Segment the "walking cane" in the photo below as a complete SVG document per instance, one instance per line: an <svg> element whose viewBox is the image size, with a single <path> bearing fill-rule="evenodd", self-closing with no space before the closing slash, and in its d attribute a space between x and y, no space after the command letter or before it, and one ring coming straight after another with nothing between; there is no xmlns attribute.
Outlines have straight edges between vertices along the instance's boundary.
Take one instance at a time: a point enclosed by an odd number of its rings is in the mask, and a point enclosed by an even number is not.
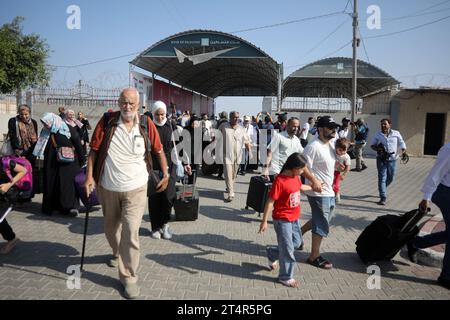
<svg viewBox="0 0 450 320"><path fill-rule="evenodd" d="M86 191L80 189L80 197L85 206L86 210L84 229L83 241L80 267L80 271L83 271L84 259L87 234L89 216L89 212L92 206L98 205L98 199L95 192L95 188L88 197L85 193L84 196L86 197L84 202L83 200L84 198L82 193ZM82 168L80 174L74 179L79 179L78 183L84 182L86 173L86 168Z"/></svg>
<svg viewBox="0 0 450 320"><path fill-rule="evenodd" d="M82 250L81 261L81 265L80 269L81 273L83 271L84 257L85 253L85 249L87 233L88 226L89 214L90 205L86 205L88 206L85 206L86 210L85 220L84 227L84 232Z"/></svg>

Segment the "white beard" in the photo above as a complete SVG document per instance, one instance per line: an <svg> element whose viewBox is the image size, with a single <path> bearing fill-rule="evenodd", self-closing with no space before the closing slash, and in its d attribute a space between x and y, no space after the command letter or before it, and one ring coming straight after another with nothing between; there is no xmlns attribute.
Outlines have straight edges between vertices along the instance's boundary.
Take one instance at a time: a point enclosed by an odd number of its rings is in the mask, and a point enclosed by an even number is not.
<svg viewBox="0 0 450 320"><path fill-rule="evenodd" d="M121 109L121 117L123 121L127 122L134 121L136 119L137 113L138 112L134 112L130 111L131 112L123 111Z"/></svg>

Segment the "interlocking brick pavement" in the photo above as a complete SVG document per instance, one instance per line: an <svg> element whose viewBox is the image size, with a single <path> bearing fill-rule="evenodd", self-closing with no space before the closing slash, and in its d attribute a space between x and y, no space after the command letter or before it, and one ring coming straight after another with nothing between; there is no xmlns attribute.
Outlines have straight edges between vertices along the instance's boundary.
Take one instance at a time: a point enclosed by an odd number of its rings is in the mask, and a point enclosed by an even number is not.
<svg viewBox="0 0 450 320"><path fill-rule="evenodd" d="M285 287L277 282L277 273L268 271L264 247L277 244L272 223L264 235L257 234L260 218L251 210L244 210L250 175L237 177L235 201L224 204L223 197L225 183L210 177L199 177L198 183L201 199L200 218L194 222L171 222L174 237L171 241L151 239L149 230L150 226L148 214L144 218L140 232L141 258L139 273L142 299L152 300L163 299L223 300L238 299L250 300L257 299L329 299L333 300L346 299L378 300L395 299L450 299L450 291L437 285L435 280L439 274L439 268L412 264L403 251L390 262L379 263L381 274L381 289L367 289L368 272L356 254L354 242L364 228L378 216L389 213L401 214L416 207L421 198L420 188L434 161L429 158L411 158L407 165L398 164L398 171L394 183L389 187L387 205L383 207L378 206L376 165L374 159L367 159L368 169L360 173L352 172L342 184L342 203L338 205L329 237L323 241L322 254L333 262L334 270L320 270L306 263L311 243L311 233L305 235L305 250L294 252L298 263L295 269L295 276L300 282L300 287L295 289ZM110 255L110 250L103 233L102 216L99 206L90 216L84 272L82 274L81 289L67 289L66 282L70 275L66 273L68 266L79 264L83 236L84 214L74 219L58 216L45 216L40 213L40 195L35 198L33 203L20 206L7 217L21 241L18 246L7 256L0 256L0 299L123 299L116 269L107 267L105 263ZM305 196L302 202L302 223L310 218L310 208ZM432 213L439 213L438 208L432 207Z"/></svg>

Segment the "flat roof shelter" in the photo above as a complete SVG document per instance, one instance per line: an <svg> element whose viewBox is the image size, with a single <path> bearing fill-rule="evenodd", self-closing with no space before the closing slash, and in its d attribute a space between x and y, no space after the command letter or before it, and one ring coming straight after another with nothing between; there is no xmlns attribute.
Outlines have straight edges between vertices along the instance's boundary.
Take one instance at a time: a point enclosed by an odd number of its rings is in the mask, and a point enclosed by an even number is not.
<svg viewBox="0 0 450 320"><path fill-rule="evenodd" d="M129 63L133 65L160 76L181 86L213 98L220 96L277 96L279 87L280 71L279 64L263 51L252 44L238 37L218 31L200 30L192 30L173 35L149 47Z"/></svg>
<svg viewBox="0 0 450 320"><path fill-rule="evenodd" d="M316 61L301 68L294 72L285 79L283 86L283 97L312 97L335 98L346 98L351 99L352 95L352 59L343 57L334 57ZM362 60L358 60L357 65L357 96L360 97L383 88L399 84L397 80L379 68Z"/></svg>

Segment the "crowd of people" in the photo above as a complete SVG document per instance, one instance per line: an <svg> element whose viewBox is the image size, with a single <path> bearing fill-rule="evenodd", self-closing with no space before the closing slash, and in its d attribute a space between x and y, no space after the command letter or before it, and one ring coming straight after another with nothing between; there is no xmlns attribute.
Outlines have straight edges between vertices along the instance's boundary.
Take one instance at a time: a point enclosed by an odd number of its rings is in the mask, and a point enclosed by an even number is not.
<svg viewBox="0 0 450 320"><path fill-rule="evenodd" d="M334 264L321 254L321 244L330 232L330 225L336 206L341 200L340 185L350 171L360 172L368 168L362 156L367 143L369 129L363 118L353 122L345 117L339 124L330 116L311 117L302 120L280 112L274 122L270 114L261 112L256 115L241 115L238 111L222 112L216 117L205 114L198 115L178 110L176 105L158 101L153 104L151 111L141 112L138 92L131 87L122 91L118 101L119 111L108 110L97 123L92 133L90 123L83 114L61 108L56 113L45 113L40 120L44 128L38 133L36 121L30 118L30 108L24 104L19 107L17 116L9 120L8 135L12 148L12 154L3 156L0 186L2 195L10 202L28 201L38 192L43 192L42 213L49 215L58 213L73 217L77 216L80 205L73 178L86 165L84 189L87 195L96 190L102 209L106 237L111 249L111 255L107 262L110 267L117 268L126 298L136 298L139 294L137 271L140 257L139 230L147 204L149 210L152 238L169 240L173 236L169 225L176 196L176 187L180 169L187 177L207 168L225 182L224 202L229 203L235 199L234 186L237 175L261 169L261 174L273 183L258 232L266 232L268 217L272 214L278 245L266 248L270 270L279 268L279 281L288 287L297 287L298 283L293 274L295 264L294 249L304 249L303 234L312 231L311 250L307 262L318 268L331 269ZM406 145L400 133L392 129L390 119L381 119L380 131L375 134L369 146L377 152L379 205L386 205L387 189L394 179L397 159L406 157ZM443 200L449 193L450 157L441 155L449 149L448 143L437 158L442 164L432 172L422 207L428 207L431 199L437 203L448 223L449 204ZM43 190L39 190L39 175L32 174L32 187L27 190L20 183L28 172L21 159L25 159L37 173L38 161L43 158ZM1 234L7 242L1 249L1 253L9 253L19 241L5 218L0 224ZM408 244L412 261L418 248L448 240L448 234L442 234L434 240L418 239ZM301 193L305 194L311 208L312 218L300 226ZM440 283L449 283L450 253L446 252ZM351 158L356 158L356 167L351 170Z"/></svg>

